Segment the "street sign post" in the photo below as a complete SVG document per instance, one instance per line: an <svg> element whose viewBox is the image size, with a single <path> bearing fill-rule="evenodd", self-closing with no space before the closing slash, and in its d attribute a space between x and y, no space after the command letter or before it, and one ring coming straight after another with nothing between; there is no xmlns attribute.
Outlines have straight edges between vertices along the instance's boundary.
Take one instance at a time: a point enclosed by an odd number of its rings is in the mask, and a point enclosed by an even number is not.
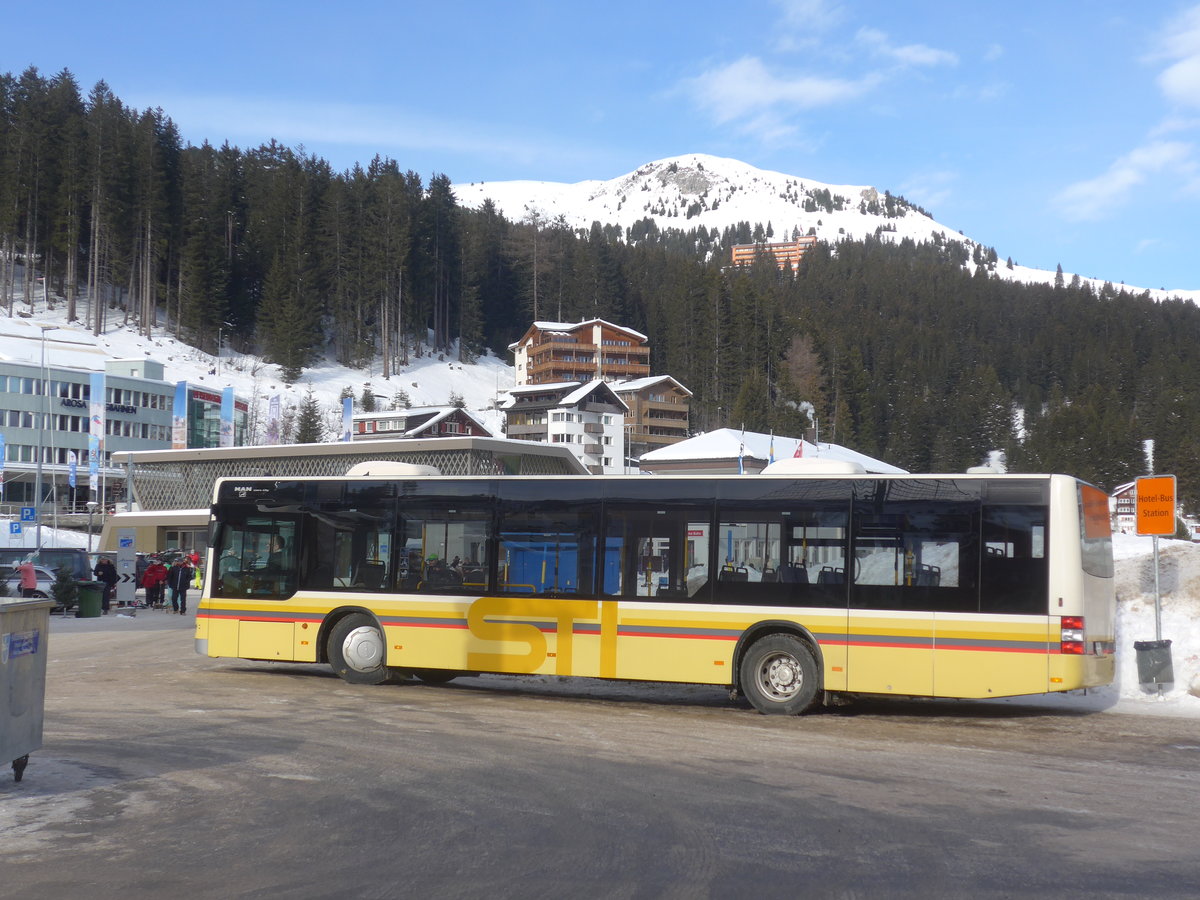
<svg viewBox="0 0 1200 900"><path fill-rule="evenodd" d="M1138 535L1169 536L1174 534L1176 529L1176 480L1174 475L1138 477L1136 481L1136 522Z"/></svg>
<svg viewBox="0 0 1200 900"><path fill-rule="evenodd" d="M1139 659L1153 653L1161 656L1165 653L1165 666L1160 659L1155 669L1170 673L1170 641L1162 641L1161 600L1159 574L1159 537L1174 535L1176 528L1176 479L1174 475L1137 477L1135 489L1136 529L1138 535L1149 535L1153 537L1154 582L1155 588L1155 642L1135 642L1135 648L1139 654ZM1155 683L1161 697L1163 682L1154 674Z"/></svg>

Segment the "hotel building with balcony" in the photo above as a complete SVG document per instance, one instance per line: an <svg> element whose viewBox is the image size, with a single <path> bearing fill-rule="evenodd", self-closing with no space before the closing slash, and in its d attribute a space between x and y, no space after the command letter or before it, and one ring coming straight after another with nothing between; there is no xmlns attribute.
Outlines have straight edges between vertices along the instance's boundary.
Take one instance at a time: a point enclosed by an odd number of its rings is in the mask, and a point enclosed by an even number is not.
<svg viewBox="0 0 1200 900"><path fill-rule="evenodd" d="M543 321L534 322L520 339L508 347L514 353L515 385L554 384L566 382L619 381L650 376L650 350L646 336L634 330L598 318L573 324Z"/></svg>

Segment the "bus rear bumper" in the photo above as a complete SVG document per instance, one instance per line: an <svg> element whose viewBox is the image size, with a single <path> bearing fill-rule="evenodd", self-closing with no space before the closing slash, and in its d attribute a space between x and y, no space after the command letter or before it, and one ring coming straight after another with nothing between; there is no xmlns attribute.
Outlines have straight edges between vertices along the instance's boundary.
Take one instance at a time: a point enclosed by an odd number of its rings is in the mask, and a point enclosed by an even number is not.
<svg viewBox="0 0 1200 900"><path fill-rule="evenodd" d="M196 638L194 644L195 652L199 655L208 657L208 638Z"/></svg>

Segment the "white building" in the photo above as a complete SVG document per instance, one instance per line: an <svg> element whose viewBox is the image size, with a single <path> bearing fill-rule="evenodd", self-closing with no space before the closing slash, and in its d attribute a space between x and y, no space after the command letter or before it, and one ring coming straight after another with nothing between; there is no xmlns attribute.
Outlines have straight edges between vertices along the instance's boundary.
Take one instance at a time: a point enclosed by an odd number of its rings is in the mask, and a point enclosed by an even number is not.
<svg viewBox="0 0 1200 900"><path fill-rule="evenodd" d="M514 387L500 407L505 415L505 434L511 439L565 444L592 474L618 474L623 471L624 447L624 423L628 408L608 383L596 380L581 385L577 381Z"/></svg>

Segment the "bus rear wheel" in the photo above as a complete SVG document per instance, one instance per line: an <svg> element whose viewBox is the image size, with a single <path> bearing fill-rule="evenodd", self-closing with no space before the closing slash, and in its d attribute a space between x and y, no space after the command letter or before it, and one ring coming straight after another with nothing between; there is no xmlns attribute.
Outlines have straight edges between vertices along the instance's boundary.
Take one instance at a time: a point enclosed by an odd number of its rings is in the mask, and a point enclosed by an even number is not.
<svg viewBox="0 0 1200 900"><path fill-rule="evenodd" d="M791 635L773 634L755 641L744 654L739 669L740 689L754 708L766 715L797 715L808 709L816 699L819 688L819 679L816 660L808 645Z"/></svg>
<svg viewBox="0 0 1200 900"><path fill-rule="evenodd" d="M385 664L385 647L383 634L372 618L364 614L356 613L346 616L337 622L329 633L327 644L327 655L333 671L344 680L353 684L380 684L388 678L389 672Z"/></svg>

